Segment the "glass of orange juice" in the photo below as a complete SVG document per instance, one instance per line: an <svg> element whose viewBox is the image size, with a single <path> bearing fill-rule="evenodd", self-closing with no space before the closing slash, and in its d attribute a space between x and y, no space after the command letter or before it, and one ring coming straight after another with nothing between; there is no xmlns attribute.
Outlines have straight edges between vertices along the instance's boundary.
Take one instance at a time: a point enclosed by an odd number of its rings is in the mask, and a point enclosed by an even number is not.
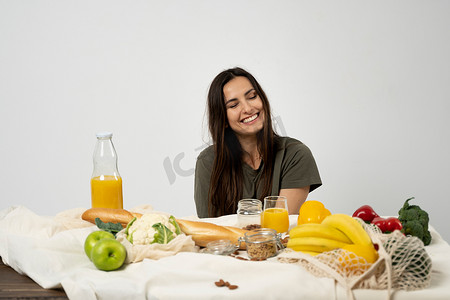
<svg viewBox="0 0 450 300"><path fill-rule="evenodd" d="M289 219L287 203L287 198L283 196L268 196L264 198L264 208L263 212L261 216L261 226L265 228L270 228L275 230L279 233L283 233L288 231L289 227Z"/></svg>

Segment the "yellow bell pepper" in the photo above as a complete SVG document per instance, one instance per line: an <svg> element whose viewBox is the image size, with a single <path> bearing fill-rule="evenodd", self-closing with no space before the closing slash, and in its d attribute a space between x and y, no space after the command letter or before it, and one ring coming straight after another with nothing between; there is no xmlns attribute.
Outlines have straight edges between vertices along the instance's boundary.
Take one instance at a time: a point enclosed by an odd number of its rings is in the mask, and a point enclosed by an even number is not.
<svg viewBox="0 0 450 300"><path fill-rule="evenodd" d="M321 202L313 200L309 200L309 201L304 202L300 208L299 213L298 219L297 223L298 225L308 223L321 223L325 217L331 215L331 212L327 209L325 207Z"/></svg>

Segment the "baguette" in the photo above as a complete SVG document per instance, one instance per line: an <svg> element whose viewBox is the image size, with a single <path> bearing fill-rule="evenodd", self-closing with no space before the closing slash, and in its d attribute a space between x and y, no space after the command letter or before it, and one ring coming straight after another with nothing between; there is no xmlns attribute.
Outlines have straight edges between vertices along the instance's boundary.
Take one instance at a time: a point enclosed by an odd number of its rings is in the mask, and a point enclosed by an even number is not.
<svg viewBox="0 0 450 300"><path fill-rule="evenodd" d="M239 244L238 239L243 236L248 230L241 229L236 227L228 226L222 226L211 223L198 221L192 221L180 219L176 219L176 220L180 227L181 231L187 235L190 235L194 241L198 246L205 247L209 242L224 239L229 240L235 244ZM124 228L135 217L140 218L143 214L130 212L123 209L101 208L92 208L85 211L82 215L82 219L95 224L95 218L99 218L104 222L120 223ZM240 249L245 249L245 244L243 241L240 245Z"/></svg>
<svg viewBox="0 0 450 300"><path fill-rule="evenodd" d="M125 228L129 222L135 217L139 218L142 214L137 213L133 213L123 209L103 208L92 208L85 211L82 215L82 219L90 222L95 224L95 219L98 218L106 223L110 222L115 223L120 223Z"/></svg>
<svg viewBox="0 0 450 300"><path fill-rule="evenodd" d="M191 221L180 219L176 219L177 223L179 224L181 231L185 233L186 235L190 235L194 241L198 246L205 247L209 242L222 239L229 240L235 244L239 244L238 239L244 236L244 234L249 231L235 227L227 226L222 226L211 223L198 221ZM245 244L243 241L240 245L240 249L245 249Z"/></svg>

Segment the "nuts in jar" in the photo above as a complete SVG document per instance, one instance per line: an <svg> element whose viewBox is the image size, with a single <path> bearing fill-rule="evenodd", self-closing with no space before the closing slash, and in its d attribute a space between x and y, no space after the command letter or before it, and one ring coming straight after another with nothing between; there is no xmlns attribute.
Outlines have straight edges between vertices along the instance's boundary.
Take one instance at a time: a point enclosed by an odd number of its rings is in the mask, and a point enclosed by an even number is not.
<svg viewBox="0 0 450 300"><path fill-rule="evenodd" d="M247 253L250 259L254 260L261 260L269 258L274 256L278 253L278 249L282 249L283 247L280 242L280 239L275 230L266 228L261 228L263 229L258 229L245 233L244 238L246 245L247 249Z"/></svg>
<svg viewBox="0 0 450 300"><path fill-rule="evenodd" d="M247 243L247 252L249 257L252 258L266 258L271 257L275 255L277 251L275 241L266 239L261 239L261 241L257 243Z"/></svg>

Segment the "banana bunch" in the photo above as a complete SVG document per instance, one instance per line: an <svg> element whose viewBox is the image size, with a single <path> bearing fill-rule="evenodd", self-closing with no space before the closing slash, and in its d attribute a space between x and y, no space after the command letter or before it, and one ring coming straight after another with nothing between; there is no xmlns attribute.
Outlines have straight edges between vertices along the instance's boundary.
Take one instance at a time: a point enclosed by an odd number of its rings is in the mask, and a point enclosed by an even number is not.
<svg viewBox="0 0 450 300"><path fill-rule="evenodd" d="M287 247L297 251L301 251L313 255L339 248L356 248L349 245L355 245L367 248L372 248L376 252L370 237L361 224L351 216L343 214L333 214L328 216L320 223L312 223L302 224L295 227L289 232L290 238L288 242Z"/></svg>

